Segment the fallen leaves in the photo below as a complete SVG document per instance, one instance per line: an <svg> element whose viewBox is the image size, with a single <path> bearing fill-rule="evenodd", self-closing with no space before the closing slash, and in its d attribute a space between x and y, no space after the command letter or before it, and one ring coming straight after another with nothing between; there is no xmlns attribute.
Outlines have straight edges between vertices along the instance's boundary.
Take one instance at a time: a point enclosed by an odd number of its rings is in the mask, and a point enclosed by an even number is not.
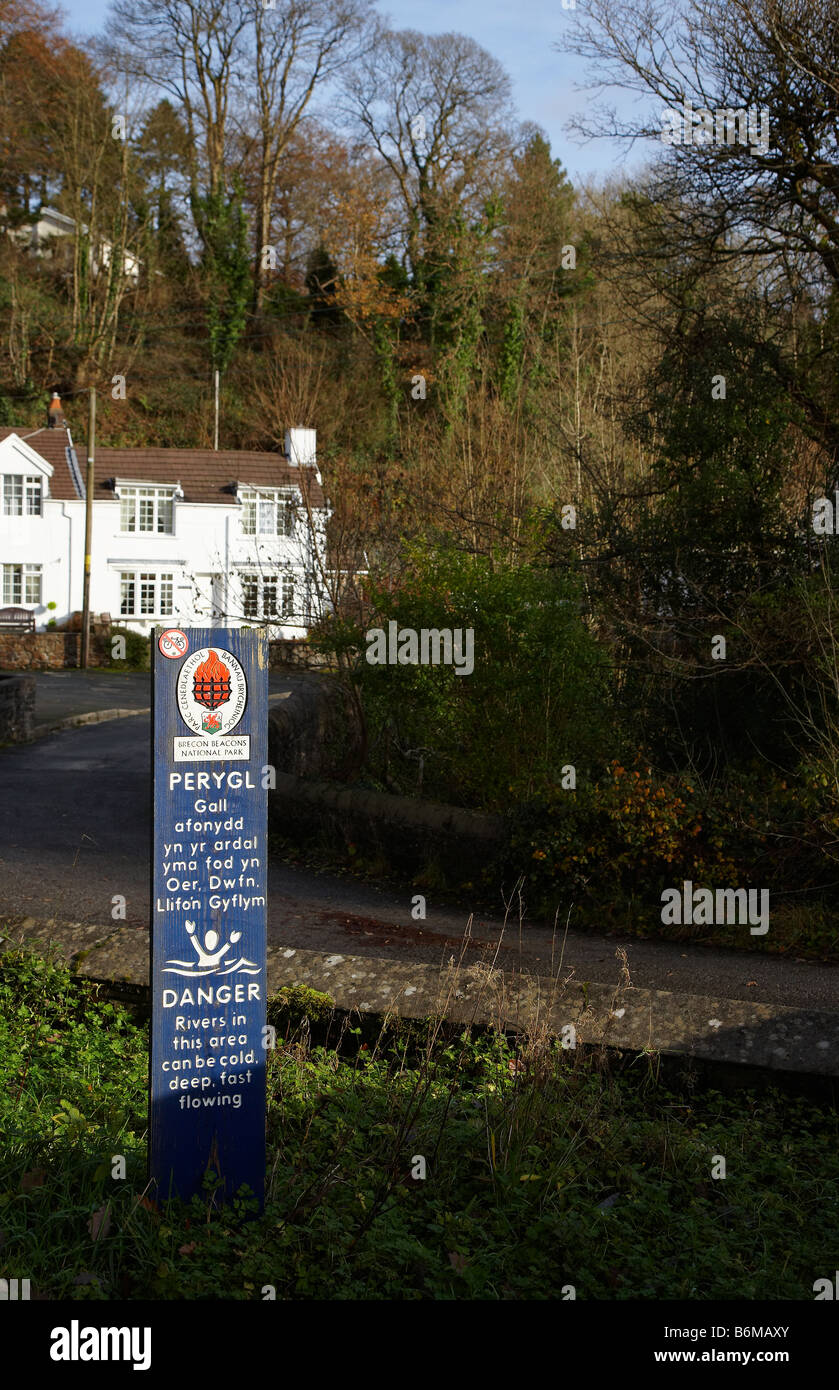
<svg viewBox="0 0 839 1390"><path fill-rule="evenodd" d="M88 1223L88 1229L93 1240L98 1241L109 1233L111 1226L110 1204L106 1203L105 1205L93 1212Z"/></svg>
<svg viewBox="0 0 839 1390"><path fill-rule="evenodd" d="M44 1185L46 1180L46 1169L38 1167L22 1175L20 1184L22 1193L30 1192Z"/></svg>
<svg viewBox="0 0 839 1390"><path fill-rule="evenodd" d="M46 1168L34 1168L28 1173L24 1173L21 1178L21 1189L22 1193L32 1193L36 1187L42 1187L47 1179L47 1172Z"/></svg>

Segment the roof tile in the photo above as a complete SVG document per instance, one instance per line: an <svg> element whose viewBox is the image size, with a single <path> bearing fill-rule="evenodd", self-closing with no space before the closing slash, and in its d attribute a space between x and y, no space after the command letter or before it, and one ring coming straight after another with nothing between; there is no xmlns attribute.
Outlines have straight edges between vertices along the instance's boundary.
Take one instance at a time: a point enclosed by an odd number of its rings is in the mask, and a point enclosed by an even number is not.
<svg viewBox="0 0 839 1390"><path fill-rule="evenodd" d="M217 451L202 449L149 448L101 448L96 449L94 498L104 499L111 495L105 485L112 478L134 479L151 483L181 484L186 502L236 505L230 486L235 482L256 487L300 486L312 506L320 509L326 503L314 466L292 466L284 454L249 451ZM34 431L0 427L0 441L15 432L52 465L54 470L50 491L56 500L75 500L77 496L66 455L71 439L67 428L42 428ZM77 457L83 478L86 465L85 449L81 445Z"/></svg>
<svg viewBox="0 0 839 1390"><path fill-rule="evenodd" d="M66 451L72 442L69 432L66 428L50 428L44 427L33 431L20 427L2 427L0 431L0 441L6 439L12 434L16 434L53 466L54 471L50 484L50 495L57 500L78 500L78 494L73 482L67 458Z"/></svg>

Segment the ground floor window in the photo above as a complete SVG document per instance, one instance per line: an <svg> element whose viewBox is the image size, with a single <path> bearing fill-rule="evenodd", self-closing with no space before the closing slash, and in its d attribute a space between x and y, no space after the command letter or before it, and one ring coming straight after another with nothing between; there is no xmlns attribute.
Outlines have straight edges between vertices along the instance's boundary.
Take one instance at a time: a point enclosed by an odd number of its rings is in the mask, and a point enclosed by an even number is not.
<svg viewBox="0 0 839 1390"><path fill-rule="evenodd" d="M242 588L242 616L247 619L266 620L291 617L294 610L294 581L291 575L268 575L243 573L240 577Z"/></svg>
<svg viewBox="0 0 839 1390"><path fill-rule="evenodd" d="M135 617L171 616L173 612L174 577L172 573L140 571L123 571L120 575L120 615L126 617Z"/></svg>
<svg viewBox="0 0 839 1390"><path fill-rule="evenodd" d="M3 564L3 604L27 604L40 605L42 601L42 566L33 564Z"/></svg>

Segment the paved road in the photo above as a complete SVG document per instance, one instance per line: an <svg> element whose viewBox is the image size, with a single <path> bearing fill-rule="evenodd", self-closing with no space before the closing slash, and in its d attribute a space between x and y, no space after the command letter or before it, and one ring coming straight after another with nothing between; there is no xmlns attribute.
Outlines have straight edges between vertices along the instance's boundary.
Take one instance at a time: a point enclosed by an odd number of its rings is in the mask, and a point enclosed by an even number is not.
<svg viewBox="0 0 839 1390"><path fill-rule="evenodd" d="M150 673L120 672L93 668L85 673L79 670L34 672L36 688L35 727L51 727L61 721L77 715L113 709L130 709L147 710L151 703ZM301 676L269 673L269 701L284 698Z"/></svg>
<svg viewBox="0 0 839 1390"><path fill-rule="evenodd" d="M75 670L35 672L36 692L35 725L53 725L63 719L80 714L114 708L129 709L145 709L150 707L150 677L148 673L110 671L91 669L88 673Z"/></svg>
<svg viewBox="0 0 839 1390"><path fill-rule="evenodd" d="M30 915L110 925L112 896L121 893L127 900L126 921L147 926L150 780L148 715L63 731L0 754L0 907L11 916ZM269 939L276 944L439 963L458 953L469 915L428 901L428 920L419 924L410 917L411 888L401 893L337 876L314 873L273 859L269 867ZM839 972L830 966L670 943L625 940L633 986L756 1000L839 1009ZM578 979L607 984L618 983L615 936L570 933L564 945L545 928L499 919L475 918L469 956L520 962L540 973L550 973L553 964L573 968ZM272 697L281 699L297 678L271 675Z"/></svg>

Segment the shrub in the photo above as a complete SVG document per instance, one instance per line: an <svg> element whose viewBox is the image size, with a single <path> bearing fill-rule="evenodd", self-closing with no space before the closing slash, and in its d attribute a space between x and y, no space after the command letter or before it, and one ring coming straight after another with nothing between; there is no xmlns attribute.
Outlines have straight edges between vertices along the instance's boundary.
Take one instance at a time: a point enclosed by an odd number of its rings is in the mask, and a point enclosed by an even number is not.
<svg viewBox="0 0 839 1390"><path fill-rule="evenodd" d="M613 749L608 676L600 646L584 622L580 590L574 580L527 563L509 563L416 544L406 548L398 585L369 582L369 629L395 621L401 629L474 629L474 671L458 675L455 665L369 665L364 631L358 626L351 637L357 653L353 673L368 723L370 773L390 790L493 811L560 786L562 766L571 763L579 770L600 764L605 749ZM332 635L348 649L348 633L345 626Z"/></svg>
<svg viewBox="0 0 839 1390"><path fill-rule="evenodd" d="M125 644L125 658L117 660L112 657L108 664L114 668L125 670L148 670L150 666L150 637L132 630L115 627L111 631L111 640L116 637L124 638Z"/></svg>
<svg viewBox="0 0 839 1390"><path fill-rule="evenodd" d="M631 902L640 920L659 924L661 890L688 880L699 886L760 886L784 895L809 889L815 896L827 890L835 870L828 852L839 831L839 817L826 774L813 767L794 781L752 772L730 776L709 790L682 776L659 776L647 767L626 768L614 761L599 781L528 804L510 818L510 860L517 874L525 870L532 890L542 904L570 901L594 907L606 917L623 912Z"/></svg>

